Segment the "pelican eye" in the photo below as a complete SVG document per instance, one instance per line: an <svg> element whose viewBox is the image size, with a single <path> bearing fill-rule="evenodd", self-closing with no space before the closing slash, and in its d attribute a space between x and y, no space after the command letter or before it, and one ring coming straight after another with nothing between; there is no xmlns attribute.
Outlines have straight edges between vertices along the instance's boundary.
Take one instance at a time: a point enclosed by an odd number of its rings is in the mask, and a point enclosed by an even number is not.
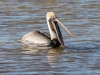
<svg viewBox="0 0 100 75"><path fill-rule="evenodd" d="M51 18L52 21L55 21L55 18Z"/></svg>

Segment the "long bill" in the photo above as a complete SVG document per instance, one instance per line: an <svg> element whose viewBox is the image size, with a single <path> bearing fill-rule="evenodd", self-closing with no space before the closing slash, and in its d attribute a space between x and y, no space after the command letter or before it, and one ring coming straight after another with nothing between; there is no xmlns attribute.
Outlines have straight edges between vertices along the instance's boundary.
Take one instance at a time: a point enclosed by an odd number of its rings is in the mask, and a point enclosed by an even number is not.
<svg viewBox="0 0 100 75"><path fill-rule="evenodd" d="M56 18L55 20L67 31L72 37L73 35L70 30L66 27Z"/></svg>
<svg viewBox="0 0 100 75"><path fill-rule="evenodd" d="M61 45L64 47L64 44L62 35L58 25L57 22L52 21L52 22L54 29L54 30L56 33L57 38Z"/></svg>

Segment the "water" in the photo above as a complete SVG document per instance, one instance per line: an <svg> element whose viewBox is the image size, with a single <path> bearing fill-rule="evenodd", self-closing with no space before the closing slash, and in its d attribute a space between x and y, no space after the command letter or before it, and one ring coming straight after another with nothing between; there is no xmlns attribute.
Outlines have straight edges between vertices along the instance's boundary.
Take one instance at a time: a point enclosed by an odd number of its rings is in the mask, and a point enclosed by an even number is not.
<svg viewBox="0 0 100 75"><path fill-rule="evenodd" d="M0 75L50 75L100 75L100 1L98 0L53 0L55 1L47 0L1 0L0 3ZM19 39L20 37L29 32L32 31L40 30L48 32L45 15L47 11L51 11L55 12L62 23L73 32L74 36L75 37L72 37L66 33L64 29L61 26L61 30L63 35L65 45L69 47L67 48L61 49L41 50L26 50L22 49L22 45L21 44L16 42L15 40Z"/></svg>

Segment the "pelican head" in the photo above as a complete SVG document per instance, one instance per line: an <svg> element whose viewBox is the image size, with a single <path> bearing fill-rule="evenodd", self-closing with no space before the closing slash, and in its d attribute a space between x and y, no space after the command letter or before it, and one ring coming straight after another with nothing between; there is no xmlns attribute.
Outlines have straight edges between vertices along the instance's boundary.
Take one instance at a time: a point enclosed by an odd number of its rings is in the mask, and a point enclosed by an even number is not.
<svg viewBox="0 0 100 75"><path fill-rule="evenodd" d="M47 12L47 16L46 14L47 20L48 20L56 18L56 16L54 12Z"/></svg>
<svg viewBox="0 0 100 75"><path fill-rule="evenodd" d="M64 48L64 44L61 32L59 28L58 23L71 35L73 36L73 34L67 29L69 28L67 28L60 22L56 16L57 15L53 12L47 12L46 19L47 17L47 22L50 34L51 38L52 39L50 40L57 39L60 43Z"/></svg>

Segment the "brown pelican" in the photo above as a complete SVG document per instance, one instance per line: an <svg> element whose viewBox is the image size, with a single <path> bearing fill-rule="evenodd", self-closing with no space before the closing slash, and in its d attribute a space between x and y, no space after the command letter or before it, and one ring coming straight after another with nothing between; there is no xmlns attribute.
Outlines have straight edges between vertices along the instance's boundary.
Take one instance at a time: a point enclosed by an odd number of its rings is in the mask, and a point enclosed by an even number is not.
<svg viewBox="0 0 100 75"><path fill-rule="evenodd" d="M43 49L41 48L45 49L44 48L46 49L51 48L55 48L60 46L64 47L64 44L62 36L60 29L58 25L58 22L69 34L73 35L63 24L59 21L54 12L47 12L47 13L46 17L49 30L50 34L50 35L45 32L38 31L34 31L30 32L29 33L24 35L20 40L20 41L25 48L36 48Z"/></svg>

